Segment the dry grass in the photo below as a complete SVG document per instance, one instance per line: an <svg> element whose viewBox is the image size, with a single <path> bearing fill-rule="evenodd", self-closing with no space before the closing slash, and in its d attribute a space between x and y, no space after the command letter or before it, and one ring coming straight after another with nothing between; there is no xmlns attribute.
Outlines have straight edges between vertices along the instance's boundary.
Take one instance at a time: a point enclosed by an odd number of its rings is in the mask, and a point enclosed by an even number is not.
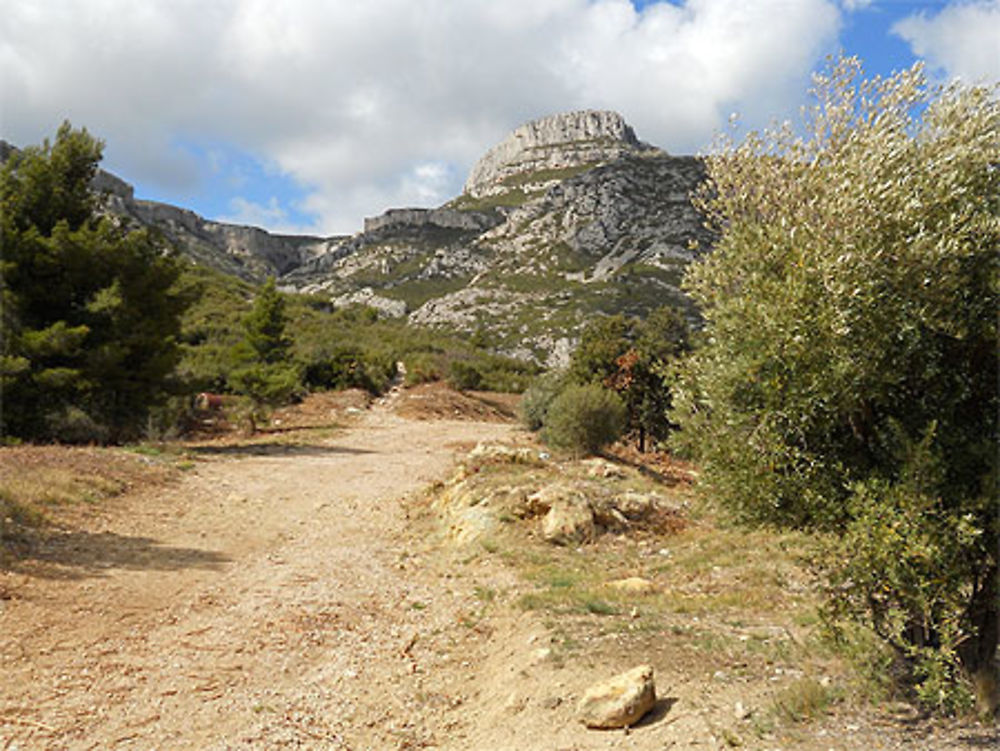
<svg viewBox="0 0 1000 751"><path fill-rule="evenodd" d="M596 479L586 462L553 462L530 466L503 463L478 465L470 475L477 488L521 488L523 493L554 483L604 488L607 492L656 493L682 509L683 518L670 525L637 525L624 533L605 533L594 542L574 548L550 545L539 536L539 518L519 518L514 512L504 516L499 531L480 543L477 555L498 559L516 571L524 586L497 596L497 601L538 614L551 630L556 661L604 661L615 665L641 654L644 661L671 666L707 692L719 691L718 682L735 682L733 689L756 707L752 718L720 725L717 735L725 739L728 726L761 739L783 727L806 726L842 706L850 684L847 662L831 650L818 633L816 609L819 600L802 560L809 543L803 535L725 526L690 488L693 468L655 454L643 465L643 455L629 452L617 462L623 476ZM654 592L639 595L609 587L611 581L638 576L655 584Z"/></svg>
<svg viewBox="0 0 1000 751"><path fill-rule="evenodd" d="M519 398L515 395L486 392L457 392L441 382L423 384L403 390L395 407L397 414L410 419L431 420L471 420L489 422L508 422L516 419L516 406Z"/></svg>
<svg viewBox="0 0 1000 751"><path fill-rule="evenodd" d="M142 487L165 482L175 472L176 458L166 461L149 456L159 451L148 449L143 454L122 449L51 446L19 446L0 448L0 546L9 556L17 547L25 545L35 532L49 523L69 523L89 508L103 501Z"/></svg>

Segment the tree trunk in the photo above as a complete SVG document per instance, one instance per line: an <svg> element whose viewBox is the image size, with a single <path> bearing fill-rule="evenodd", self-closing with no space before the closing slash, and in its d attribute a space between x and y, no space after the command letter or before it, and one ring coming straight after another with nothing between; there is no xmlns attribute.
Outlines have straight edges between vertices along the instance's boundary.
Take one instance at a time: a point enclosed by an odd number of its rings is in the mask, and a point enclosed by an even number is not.
<svg viewBox="0 0 1000 751"><path fill-rule="evenodd" d="M997 672L997 650L1000 632L1000 571L995 564L987 570L980 585L974 592L969 607L969 614L972 630L970 637L960 648L959 655L975 687L977 707L980 714L987 717L994 717L1000 709L1000 689Z"/></svg>

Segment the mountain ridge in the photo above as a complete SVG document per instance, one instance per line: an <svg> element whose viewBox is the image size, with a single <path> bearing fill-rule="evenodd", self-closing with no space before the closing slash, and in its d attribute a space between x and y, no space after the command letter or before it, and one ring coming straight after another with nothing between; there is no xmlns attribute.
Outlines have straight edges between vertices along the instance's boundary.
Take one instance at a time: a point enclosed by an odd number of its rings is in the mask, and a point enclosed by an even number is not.
<svg viewBox="0 0 1000 751"><path fill-rule="evenodd" d="M621 115L610 111L585 110L549 116L524 124L486 152L470 172L463 194L437 208L394 208L364 220L363 230L353 235L324 237L272 234L263 229L214 221L177 206L135 198L131 184L101 169L94 182L107 212L132 225L156 228L192 260L254 282L274 275L284 290L325 296L336 306L366 304L387 316L406 317L415 324L450 328L469 334L486 332L493 350L555 365L564 362L583 326L593 315L623 313L642 316L662 304L691 307L679 285L685 266L712 241L689 197L704 179L704 167L697 157L675 156L641 141Z"/></svg>

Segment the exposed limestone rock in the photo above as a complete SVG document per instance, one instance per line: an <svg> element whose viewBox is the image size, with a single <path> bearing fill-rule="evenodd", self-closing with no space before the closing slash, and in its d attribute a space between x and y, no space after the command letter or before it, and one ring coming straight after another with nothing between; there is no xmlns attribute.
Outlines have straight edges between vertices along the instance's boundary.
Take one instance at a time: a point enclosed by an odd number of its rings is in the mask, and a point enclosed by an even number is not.
<svg viewBox="0 0 1000 751"><path fill-rule="evenodd" d="M545 540L556 545L570 545L586 543L594 539L596 535L596 528L593 511L586 499L580 494L560 497L553 502L542 522L542 535Z"/></svg>
<svg viewBox="0 0 1000 751"><path fill-rule="evenodd" d="M546 514L556 502L569 498L575 498L580 495L578 491L566 485L556 484L550 484L526 496L523 504L517 513L523 518L530 518Z"/></svg>
<svg viewBox="0 0 1000 751"><path fill-rule="evenodd" d="M131 185L108 173L98 174L94 185L103 192L104 211L127 222L142 227L152 227L160 231L192 259L207 266L253 281L262 281L268 276L280 276L331 250L342 239L272 234L260 228L210 221L191 211L158 202L134 199Z"/></svg>
<svg viewBox="0 0 1000 751"><path fill-rule="evenodd" d="M537 451L527 447L517 447L504 444L486 443L479 443L468 455L468 459L472 461L487 461L505 463L536 464L541 462Z"/></svg>
<svg viewBox="0 0 1000 751"><path fill-rule="evenodd" d="M517 128L503 141L489 150L474 167L465 186L466 194L478 197L506 191L517 176L607 162L628 153L649 150L653 148L639 142L633 130L617 112L588 110L555 115L530 122Z"/></svg>
<svg viewBox="0 0 1000 751"><path fill-rule="evenodd" d="M611 499L613 506L630 521L640 521L649 517L658 510L673 509L660 495L627 491Z"/></svg>
<svg viewBox="0 0 1000 751"><path fill-rule="evenodd" d="M653 667L649 665L642 665L608 680L595 684L588 688L579 703L577 711L580 721L589 728L600 729L609 729L629 727L637 722L655 706L656 698Z"/></svg>
<svg viewBox="0 0 1000 751"><path fill-rule="evenodd" d="M357 291L332 298L331 302L336 308L348 307L352 305L362 305L373 308L383 316L396 318L405 316L407 312L406 302L377 295L371 287L365 287Z"/></svg>
<svg viewBox="0 0 1000 751"><path fill-rule="evenodd" d="M627 476L624 469L618 465L605 459L597 458L593 458L585 461L588 475L592 477L607 479L621 479Z"/></svg>
<svg viewBox="0 0 1000 751"><path fill-rule="evenodd" d="M483 157L469 175L469 193L438 209L393 209L365 221L365 230L350 237L292 237L210 221L183 209L135 199L128 184L104 173L95 184L104 194L107 210L125 223L158 228L195 261L253 281L278 274L281 289L322 295L341 305L359 302L377 307L384 315L407 315L412 323L468 334L485 333L492 350L554 367L565 366L583 328L595 315L620 313L640 316L663 304L690 305L679 287L685 268L696 254L691 243L707 248L712 242L689 198L705 176L700 159L670 156L641 142L621 116L612 112L584 111L544 118L520 127Z"/></svg>
<svg viewBox="0 0 1000 751"><path fill-rule="evenodd" d="M467 230L483 232L501 223L502 217L498 213L490 212L460 211L447 208L436 209L391 209L379 216L364 219L364 233L373 233L388 228L397 228L401 227L418 228L434 227Z"/></svg>

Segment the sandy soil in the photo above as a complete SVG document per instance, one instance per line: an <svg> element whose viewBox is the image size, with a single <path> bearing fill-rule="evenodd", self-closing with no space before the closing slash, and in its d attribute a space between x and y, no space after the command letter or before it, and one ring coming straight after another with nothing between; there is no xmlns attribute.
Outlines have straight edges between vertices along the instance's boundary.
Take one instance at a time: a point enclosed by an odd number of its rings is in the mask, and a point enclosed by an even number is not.
<svg viewBox="0 0 1000 751"><path fill-rule="evenodd" d="M451 630L463 638L482 638L473 630L455 626L474 600L473 592L448 586L447 572L424 567L407 535L404 498L447 472L456 449L508 434L512 427L497 423L405 421L384 411L372 411L343 435L308 446L221 447L164 493L121 500L93 530L57 536L39 555L48 562L44 575L7 583L13 598L0 603L0 655L5 669L0 691L0 748L45 749L387 748L418 747L430 740L429 722L450 706L449 700L430 701L420 694L429 657L452 646Z"/></svg>
<svg viewBox="0 0 1000 751"><path fill-rule="evenodd" d="M484 591L517 591L514 574L495 560L442 549L432 538L426 518L414 520L426 507L419 493L448 472L456 454L480 441L509 438L517 429L506 423L402 419L384 404L361 414L353 425L333 436L290 445L219 443L202 447L196 466L163 490L127 494L113 501L78 529L54 536L35 556L37 566L3 578L8 599L0 599L0 749L469 749L726 748L714 717L731 717L733 696L705 693L705 680L671 674L669 664L656 664L665 686L654 715L629 733L586 731L573 717L573 703L583 688L624 658L603 646L578 664L560 665L544 658L550 631L532 614L484 604ZM936 748L934 740L907 734L906 729L836 721L817 726L815 742L796 742L783 747L817 749ZM959 729L949 735L948 748L985 748L996 736Z"/></svg>

